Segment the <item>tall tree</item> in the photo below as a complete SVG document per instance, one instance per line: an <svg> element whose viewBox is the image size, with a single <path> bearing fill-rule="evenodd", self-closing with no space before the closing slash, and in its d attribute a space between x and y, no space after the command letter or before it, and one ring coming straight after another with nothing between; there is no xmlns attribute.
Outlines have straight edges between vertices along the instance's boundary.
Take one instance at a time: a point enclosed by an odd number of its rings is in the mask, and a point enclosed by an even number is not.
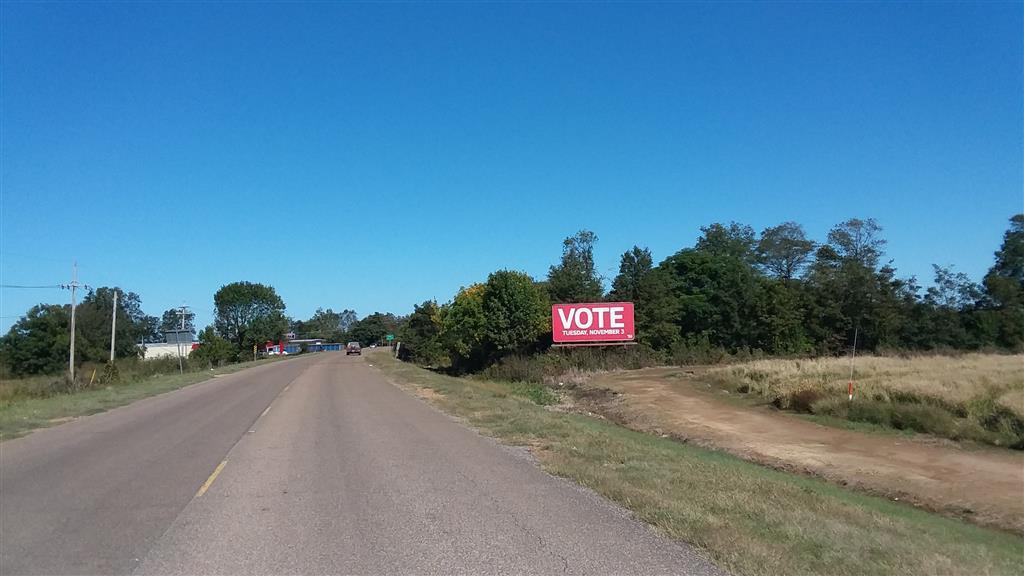
<svg viewBox="0 0 1024 576"><path fill-rule="evenodd" d="M985 276L984 283L987 291L992 300L998 305L1002 306L1016 304L1024 304L1024 214L1016 214L1010 220L1010 228L1005 232L1002 245L999 250L995 252L996 262Z"/></svg>
<svg viewBox="0 0 1024 576"><path fill-rule="evenodd" d="M664 261L659 267L669 275L678 310L677 320L683 336L689 340L704 340L714 346L732 349L744 347L766 349L767 345L761 337L763 330L759 323L758 307L761 294L760 276L752 266L741 259L723 254L718 255L704 250L684 249Z"/></svg>
<svg viewBox="0 0 1024 576"><path fill-rule="evenodd" d="M482 300L483 311L487 321L486 338L492 355L499 357L510 353L525 352L537 345L540 337L550 329L550 308L541 290L529 275L521 272L503 270L489 274Z"/></svg>
<svg viewBox="0 0 1024 576"><path fill-rule="evenodd" d="M547 287L551 300L558 303L586 302L601 301L604 293L601 278L596 271L593 256L593 248L598 239L592 231L582 230L563 240L563 252L560 264L550 267Z"/></svg>
<svg viewBox="0 0 1024 576"><path fill-rule="evenodd" d="M828 242L841 260L858 263L862 266L873 270L877 268L885 247L886 241L881 236L882 228L872 217L865 220L854 218L837 225L828 233Z"/></svg>
<svg viewBox="0 0 1024 576"><path fill-rule="evenodd" d="M136 293L113 287L100 287L88 292L76 309L76 358L85 361L105 362L109 360L114 292L118 293L115 347L115 356L120 358L137 357L140 352L138 345L149 329L145 315L141 308L141 297Z"/></svg>
<svg viewBox="0 0 1024 576"><path fill-rule="evenodd" d="M773 227L766 228L762 233L756 249L758 263L768 274L783 280L789 280L799 275L810 258L815 246L814 242L806 238L803 228L799 224L789 221Z"/></svg>
<svg viewBox="0 0 1024 576"><path fill-rule="evenodd" d="M482 284L475 284L460 290L448 307L447 313L443 316L441 340L453 367L460 371L470 371L482 368L486 360L485 342L487 322L483 307L483 297L486 287Z"/></svg>
<svg viewBox="0 0 1024 576"><path fill-rule="evenodd" d="M981 287L971 281L964 272L954 273L951 267L946 268L933 264L933 269L935 274L934 285L926 290L925 301L931 305L949 310L963 310L975 304L981 297Z"/></svg>
<svg viewBox="0 0 1024 576"><path fill-rule="evenodd" d="M638 341L659 350L670 350L679 341L681 333L679 322L679 301L673 275L659 265L643 277L638 286L636 300L636 337Z"/></svg>
<svg viewBox="0 0 1024 576"><path fill-rule="evenodd" d="M288 328L288 321L284 314L285 304L273 287L257 283L243 281L229 284L221 287L214 296L215 314L214 326L218 333L236 346L236 351L245 354L254 345L262 344L267 341L280 339Z"/></svg>
<svg viewBox="0 0 1024 576"><path fill-rule="evenodd" d="M40 304L33 307L20 319L15 323L4 337L0 339L0 355L5 366L15 375L55 373L67 368L69 339L70 305L56 305Z"/></svg>
<svg viewBox="0 0 1024 576"><path fill-rule="evenodd" d="M384 313L376 312L356 322L347 333L346 339L359 342L364 346L381 341L387 334L395 334L403 323L403 319L391 313Z"/></svg>
<svg viewBox="0 0 1024 576"><path fill-rule="evenodd" d="M403 344L403 351L406 358L410 358L420 363L432 365L440 362L444 355L440 339L444 311L434 300L427 300L421 304L414 306L414 310L400 330L399 337Z"/></svg>
<svg viewBox="0 0 1024 576"><path fill-rule="evenodd" d="M199 347L189 355L189 363L203 364L211 366L218 366L231 362L237 358L237 350L234 344L218 335L213 326L208 326L198 334Z"/></svg>
<svg viewBox="0 0 1024 576"><path fill-rule="evenodd" d="M651 253L648 248L641 248L635 246L630 250L625 252L620 259L619 273L613 281L611 298L622 301L636 302L640 294L640 287L645 277L651 272L653 262Z"/></svg>
<svg viewBox="0 0 1024 576"><path fill-rule="evenodd" d="M303 331L301 333L301 337L318 338L322 338L332 340L340 340L343 336L343 332L341 329L341 316L329 308L325 310L318 308L310 319L302 324Z"/></svg>
<svg viewBox="0 0 1024 576"><path fill-rule="evenodd" d="M988 298L996 307L991 316L990 323L995 325L994 333L998 344L1006 348L1017 350L1024 349L1024 214L1017 214L1010 218L1010 227L1006 232L1000 249L995 253L996 261L984 279L984 284Z"/></svg>
<svg viewBox="0 0 1024 576"><path fill-rule="evenodd" d="M897 278L892 265L878 266L886 242L881 236L882 229L874 219L851 219L834 226L828 235L828 243L817 249L815 261L808 272L808 284L814 291L813 303L808 308L807 322L817 334L820 352L836 353L856 343L859 348L872 349L880 345L893 346L898 344L899 325L905 312L903 292L910 282Z"/></svg>
<svg viewBox="0 0 1024 576"><path fill-rule="evenodd" d="M339 314L339 330L343 333L348 332L351 328L358 320L358 316L354 310L346 309Z"/></svg>
<svg viewBox="0 0 1024 576"><path fill-rule="evenodd" d="M715 223L701 228L702 234L695 246L696 250L720 257L725 256L735 258L747 263L753 263L756 257L754 250L756 242L754 230L750 226L731 221L727 226L720 223Z"/></svg>
<svg viewBox="0 0 1024 576"><path fill-rule="evenodd" d="M139 342L144 343L155 343L163 341L163 334L161 330L161 319L150 315L145 315L140 324Z"/></svg>

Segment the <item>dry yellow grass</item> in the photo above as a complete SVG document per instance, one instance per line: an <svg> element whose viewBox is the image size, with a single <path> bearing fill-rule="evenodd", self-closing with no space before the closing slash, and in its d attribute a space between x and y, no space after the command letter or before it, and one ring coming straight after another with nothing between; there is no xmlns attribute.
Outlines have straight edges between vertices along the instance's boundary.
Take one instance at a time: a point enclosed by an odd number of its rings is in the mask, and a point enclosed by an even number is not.
<svg viewBox="0 0 1024 576"><path fill-rule="evenodd" d="M979 397L993 398L1004 406L1024 418L1024 355L966 354L958 356L882 357L868 356L858 357L854 362L855 391L858 396L880 399L910 395L919 398L930 398L951 406L962 406ZM710 369L708 375L728 381L733 385L746 384L750 390L771 398L786 397L797 391L811 389L827 395L845 394L850 376L850 358L818 358L794 360L762 360Z"/></svg>

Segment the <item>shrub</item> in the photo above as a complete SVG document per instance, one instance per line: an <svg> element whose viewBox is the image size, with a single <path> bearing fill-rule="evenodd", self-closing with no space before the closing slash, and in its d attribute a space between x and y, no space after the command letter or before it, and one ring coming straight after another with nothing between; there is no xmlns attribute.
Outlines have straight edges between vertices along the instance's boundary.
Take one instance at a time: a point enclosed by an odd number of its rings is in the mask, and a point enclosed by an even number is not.
<svg viewBox="0 0 1024 576"><path fill-rule="evenodd" d="M112 362L108 362L104 367L99 379L100 384L107 385L117 384L121 382L121 378L119 370L116 364Z"/></svg>
<svg viewBox="0 0 1024 576"><path fill-rule="evenodd" d="M799 413L812 413L812 408L813 404L821 399L822 395L819 391L811 389L803 389L790 394L788 401L788 408Z"/></svg>
<svg viewBox="0 0 1024 576"><path fill-rule="evenodd" d="M483 370L480 374L484 378L514 382L555 383L565 380L566 374L577 378L584 373L620 369L636 369L663 364L663 359L659 353L643 345L634 346L608 349L592 348L568 348L552 349L542 354L509 356Z"/></svg>
<svg viewBox="0 0 1024 576"><path fill-rule="evenodd" d="M674 365L687 366L685 365L717 364L721 363L728 358L729 354L724 348L711 346L706 339L701 341L684 343L680 343L674 346L670 353L670 363Z"/></svg>
<svg viewBox="0 0 1024 576"><path fill-rule="evenodd" d="M539 384L529 383L519 383L511 385L512 394L518 396L526 397L536 404L541 405L552 405L558 402L558 396L547 387Z"/></svg>
<svg viewBox="0 0 1024 576"><path fill-rule="evenodd" d="M941 407L925 403L905 403L866 399L856 399L851 402L846 397L832 396L812 403L810 412L858 422L864 422L890 428L931 434L956 440L970 440L1018 449L1024 449L1024 436L1013 421L1016 415L1004 408L988 427L971 418L961 418Z"/></svg>

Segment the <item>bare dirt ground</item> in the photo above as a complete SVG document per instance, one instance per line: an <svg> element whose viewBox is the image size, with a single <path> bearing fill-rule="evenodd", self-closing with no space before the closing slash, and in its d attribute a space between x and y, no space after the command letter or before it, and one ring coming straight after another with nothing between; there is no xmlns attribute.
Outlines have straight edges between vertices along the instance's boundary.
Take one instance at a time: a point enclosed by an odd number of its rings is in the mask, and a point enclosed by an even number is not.
<svg viewBox="0 0 1024 576"><path fill-rule="evenodd" d="M577 409L593 411L638 430L660 434L728 451L741 457L775 467L817 475L835 482L907 502L941 513L1024 534L1024 453L1003 449L959 444L922 435L910 436L868 433L824 426L766 406L755 406L726 400L725 393L699 381L700 369L671 367L597 374L577 393Z"/></svg>

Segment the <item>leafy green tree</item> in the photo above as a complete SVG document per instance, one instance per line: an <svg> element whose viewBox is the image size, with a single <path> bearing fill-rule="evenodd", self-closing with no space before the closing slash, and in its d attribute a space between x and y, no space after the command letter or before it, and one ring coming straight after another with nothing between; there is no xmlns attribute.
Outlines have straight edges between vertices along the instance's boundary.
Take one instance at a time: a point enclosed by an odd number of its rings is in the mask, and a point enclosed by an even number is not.
<svg viewBox="0 0 1024 576"><path fill-rule="evenodd" d="M984 284L990 298L998 306L1016 305L1024 304L1024 214L1016 214L1010 220L1010 228L1005 232L1002 245L995 254L997 260L985 277Z"/></svg>
<svg viewBox="0 0 1024 576"><path fill-rule="evenodd" d="M1002 347L1014 350L1024 349L1024 214L1016 214L1010 220L1010 227L1006 232L1000 248L995 254L997 260L983 280L988 299L995 306L989 317L988 322L994 329L996 343Z"/></svg>
<svg viewBox="0 0 1024 576"><path fill-rule="evenodd" d="M354 310L346 309L339 314L338 324L338 328L341 333L345 333L349 331L354 324L358 321L358 316Z"/></svg>
<svg viewBox="0 0 1024 576"><path fill-rule="evenodd" d="M706 339L711 345L731 349L744 347L765 349L766 343L760 342L757 309L761 286L758 282L759 275L750 264L731 253L717 253L695 249L685 249L665 260L660 266L671 276L678 309L678 322L684 338L689 340Z"/></svg>
<svg viewBox="0 0 1024 576"><path fill-rule="evenodd" d="M15 375L47 374L59 372L67 368L69 349L70 306L39 304L31 309L11 327L9 331L0 341L0 355L5 366Z"/></svg>
<svg viewBox="0 0 1024 576"><path fill-rule="evenodd" d="M785 222L777 226L766 228L762 233L756 249L757 261L765 272L779 279L788 280L798 276L810 259L815 246L814 242L806 238L803 228L795 222Z"/></svg>
<svg viewBox="0 0 1024 576"><path fill-rule="evenodd" d="M935 275L934 285L926 291L925 302L935 307L958 311L974 306L982 296L982 288L970 280L966 274L953 272L951 267L946 268L933 264L933 268Z"/></svg>
<svg viewBox="0 0 1024 576"><path fill-rule="evenodd" d="M552 301L558 303L591 302L602 300L604 293L601 278L596 271L593 258L593 248L598 238L592 231L582 230L563 240L563 254L559 264L550 268L548 276L547 288Z"/></svg>
<svg viewBox="0 0 1024 576"><path fill-rule="evenodd" d="M76 309L76 360L99 362L109 361L114 290L118 292L115 349L115 357L120 358L138 357L141 351L138 345L144 338L148 329L146 316L141 308L141 299L138 294L118 288L100 287L88 292Z"/></svg>
<svg viewBox="0 0 1024 576"><path fill-rule="evenodd" d="M544 333L550 331L550 307L542 291L529 275L521 272L502 270L489 275L482 299L482 306L487 325L485 335L487 344L492 357L500 357L508 354L525 352L538 346L539 340Z"/></svg>
<svg viewBox="0 0 1024 576"><path fill-rule="evenodd" d="M886 241L881 236L882 228L872 217L865 220L854 218L839 224L832 228L828 234L828 242L840 260L849 263L855 263L865 268L873 270L877 268L880 258L884 252Z"/></svg>
<svg viewBox="0 0 1024 576"><path fill-rule="evenodd" d="M308 338L321 338L333 341L339 341L344 338L345 332L342 328L342 315L329 308L325 310L318 308L307 322L296 322L295 327L296 333Z"/></svg>
<svg viewBox="0 0 1024 576"><path fill-rule="evenodd" d="M285 304L273 287L251 282L235 282L221 287L214 296L215 314L214 326L218 334L232 342L240 354L245 354L254 346L281 339L288 327L288 320L284 314Z"/></svg>
<svg viewBox="0 0 1024 576"><path fill-rule="evenodd" d="M432 300L427 300L421 304L414 306L414 310L400 329L399 338L403 344L402 350L405 357L422 364L433 365L440 363L444 356L440 337L442 328L444 309Z"/></svg>
<svg viewBox="0 0 1024 576"><path fill-rule="evenodd" d="M657 350L670 350L680 341L681 333L679 322L679 301L672 274L660 266L643 276L640 281L635 299L636 329L636 337L637 341L648 345Z"/></svg>
<svg viewBox="0 0 1024 576"><path fill-rule="evenodd" d="M833 227L828 236L828 242L817 250L815 260L808 272L808 281L814 292L815 305L809 308L808 322L813 323L819 344L819 353L837 353L853 345L855 340L859 348L871 349L880 342L890 339L892 314L898 309L895 305L895 271L889 266L879 271L878 264L886 241L881 237L881 228L874 219L850 219Z"/></svg>
<svg viewBox="0 0 1024 576"><path fill-rule="evenodd" d="M727 226L719 223L715 223L701 228L702 235L697 241L695 249L718 257L731 257L750 264L754 263L756 258L754 248L756 243L754 230L750 226L731 222Z"/></svg>
<svg viewBox="0 0 1024 576"><path fill-rule="evenodd" d="M161 320L155 316L147 315L142 318L140 325L140 332L139 341L143 343L154 343L163 341L163 335L160 329L161 324Z"/></svg>
<svg viewBox="0 0 1024 576"><path fill-rule="evenodd" d="M624 253L620 260L619 273L613 281L610 297L615 300L622 301L636 302L639 297L642 283L644 279L651 271L653 267L653 259L649 249L636 246Z"/></svg>
<svg viewBox="0 0 1024 576"><path fill-rule="evenodd" d="M199 346L189 356L189 362L214 366L219 366L235 360L239 355L239 350L236 345L217 334L213 326L208 326L199 333Z"/></svg>
<svg viewBox="0 0 1024 576"><path fill-rule="evenodd" d="M483 298L486 287L482 284L475 284L460 290L449 306L442 320L441 342L449 356L453 369L464 372L482 369L487 359L485 345L487 321L483 307Z"/></svg>
<svg viewBox="0 0 1024 576"><path fill-rule="evenodd" d="M289 318L288 325L289 332L294 333L296 337L305 338L309 332L306 321L297 319Z"/></svg>
<svg viewBox="0 0 1024 576"><path fill-rule="evenodd" d="M775 354L804 354L813 351L814 343L807 330L804 316L803 303L805 292L800 285L782 279L759 277L758 297L755 302L754 311L757 329L755 341L762 351Z"/></svg>
<svg viewBox="0 0 1024 576"><path fill-rule="evenodd" d="M403 322L402 318L390 313L375 312L356 322L345 336L345 340L359 342L364 346L382 341L387 334L396 334Z"/></svg>

